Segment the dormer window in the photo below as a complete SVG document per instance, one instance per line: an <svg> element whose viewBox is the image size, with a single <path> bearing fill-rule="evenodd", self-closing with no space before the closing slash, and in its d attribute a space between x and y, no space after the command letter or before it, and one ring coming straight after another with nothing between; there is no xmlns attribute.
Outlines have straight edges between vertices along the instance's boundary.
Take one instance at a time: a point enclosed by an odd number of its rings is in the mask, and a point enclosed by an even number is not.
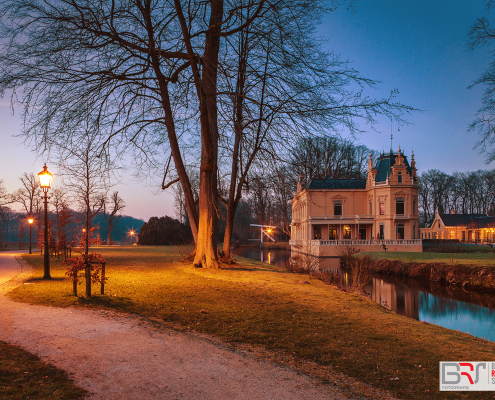
<svg viewBox="0 0 495 400"><path fill-rule="evenodd" d="M400 172L398 172L398 183L402 183L402 173Z"/></svg>

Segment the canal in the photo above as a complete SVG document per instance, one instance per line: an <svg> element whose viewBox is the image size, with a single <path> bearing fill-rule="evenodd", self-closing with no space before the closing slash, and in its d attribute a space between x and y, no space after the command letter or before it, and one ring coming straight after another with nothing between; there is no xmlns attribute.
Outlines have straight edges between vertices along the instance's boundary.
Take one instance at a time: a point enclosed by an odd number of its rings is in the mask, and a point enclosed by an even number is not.
<svg viewBox="0 0 495 400"><path fill-rule="evenodd" d="M377 276L372 275L362 287L363 291L374 301L382 306L399 314L422 321L442 326L451 329L460 331L495 342L495 294L476 290L467 290L462 288L441 286L433 282L424 282L412 279ZM240 254L245 257L281 266L289 262L291 251L284 249L267 249L251 248ZM339 258L327 258L318 260L320 270L329 272L344 289L351 290L353 285L351 272L341 269Z"/></svg>

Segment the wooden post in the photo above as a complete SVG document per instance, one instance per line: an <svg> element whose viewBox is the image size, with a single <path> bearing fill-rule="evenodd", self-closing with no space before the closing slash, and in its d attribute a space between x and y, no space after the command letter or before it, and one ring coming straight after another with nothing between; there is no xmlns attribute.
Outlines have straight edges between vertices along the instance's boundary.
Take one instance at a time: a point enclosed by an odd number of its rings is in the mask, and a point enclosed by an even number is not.
<svg viewBox="0 0 495 400"><path fill-rule="evenodd" d="M102 263L101 266L101 295L104 295L105 273L105 263Z"/></svg>
<svg viewBox="0 0 495 400"><path fill-rule="evenodd" d="M86 289L85 294L87 298L90 298L91 296L91 275L90 264L87 259L85 263L85 277Z"/></svg>

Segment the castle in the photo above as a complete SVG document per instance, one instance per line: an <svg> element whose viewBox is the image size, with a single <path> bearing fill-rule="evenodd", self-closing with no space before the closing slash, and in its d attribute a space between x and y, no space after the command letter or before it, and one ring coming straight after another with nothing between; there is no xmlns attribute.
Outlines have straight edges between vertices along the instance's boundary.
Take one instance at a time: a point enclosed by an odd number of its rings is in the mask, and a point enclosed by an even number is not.
<svg viewBox="0 0 495 400"><path fill-rule="evenodd" d="M399 148L398 152L380 155L374 168L371 153L368 165L367 179L313 179L304 188L300 175L295 195L292 201L291 245L293 250L320 256L338 256L342 246L351 246L366 251L422 251L418 219L418 180L413 152L410 165Z"/></svg>

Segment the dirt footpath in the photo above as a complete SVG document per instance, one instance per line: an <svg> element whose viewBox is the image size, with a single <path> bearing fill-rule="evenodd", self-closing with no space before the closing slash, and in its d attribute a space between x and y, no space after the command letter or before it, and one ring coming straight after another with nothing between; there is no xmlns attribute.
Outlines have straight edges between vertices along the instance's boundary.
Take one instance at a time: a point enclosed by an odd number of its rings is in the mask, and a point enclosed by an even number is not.
<svg viewBox="0 0 495 400"><path fill-rule="evenodd" d="M15 344L39 356L43 359L68 372L77 384L91 392L90 399L208 399L216 400L251 399L346 399L345 394L333 386L320 384L315 380L291 370L251 356L230 350L219 341L171 330L159 331L140 319L111 312L68 308L45 307L13 302L0 293L0 340Z"/></svg>

